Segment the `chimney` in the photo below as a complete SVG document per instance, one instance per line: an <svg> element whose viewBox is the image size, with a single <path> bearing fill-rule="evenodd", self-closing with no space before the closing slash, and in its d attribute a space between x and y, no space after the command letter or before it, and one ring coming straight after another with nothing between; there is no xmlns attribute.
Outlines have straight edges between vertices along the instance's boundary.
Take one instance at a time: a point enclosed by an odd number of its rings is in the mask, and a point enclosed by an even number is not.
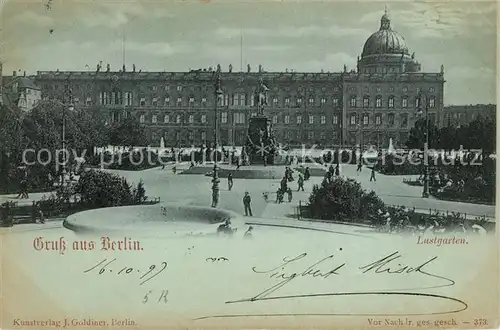
<svg viewBox="0 0 500 330"><path fill-rule="evenodd" d="M26 77L26 71L23 71L23 76Z"/></svg>

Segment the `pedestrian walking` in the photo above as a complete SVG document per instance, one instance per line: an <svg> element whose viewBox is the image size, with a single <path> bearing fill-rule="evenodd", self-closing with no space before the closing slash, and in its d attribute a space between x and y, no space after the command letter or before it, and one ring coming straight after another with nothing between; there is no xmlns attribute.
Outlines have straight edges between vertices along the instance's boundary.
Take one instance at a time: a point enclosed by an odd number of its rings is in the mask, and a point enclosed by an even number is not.
<svg viewBox="0 0 500 330"><path fill-rule="evenodd" d="M173 166L172 170L173 174L176 174L177 171L176 166Z"/></svg>
<svg viewBox="0 0 500 330"><path fill-rule="evenodd" d="M360 161L357 165L357 172L361 172L362 170L362 164Z"/></svg>
<svg viewBox="0 0 500 330"><path fill-rule="evenodd" d="M280 183L280 188L282 191L286 191L288 187L287 186L287 179L286 177L287 176L283 177Z"/></svg>
<svg viewBox="0 0 500 330"><path fill-rule="evenodd" d="M243 197L243 201L245 213L245 216L253 216L251 208L251 198L248 192L245 192L245 196Z"/></svg>
<svg viewBox="0 0 500 330"><path fill-rule="evenodd" d="M338 164L335 168L335 175L338 176L340 175L340 171L339 166Z"/></svg>
<svg viewBox="0 0 500 330"><path fill-rule="evenodd" d="M304 176L304 180L307 181L310 179L310 171L309 167L306 167L305 169Z"/></svg>
<svg viewBox="0 0 500 330"><path fill-rule="evenodd" d="M38 212L39 213L40 221L40 223L44 224L45 223L45 219L44 214L40 206Z"/></svg>
<svg viewBox="0 0 500 330"><path fill-rule="evenodd" d="M28 183L27 179L23 179L21 182L21 186L22 192L21 198L24 198L29 199L28 190Z"/></svg>
<svg viewBox="0 0 500 330"><path fill-rule="evenodd" d="M228 189L230 192L233 186L233 180L232 173L229 173L228 176Z"/></svg>
<svg viewBox="0 0 500 330"><path fill-rule="evenodd" d="M287 192L288 196L288 202L291 203L292 201L293 194L291 188L288 188Z"/></svg>
<svg viewBox="0 0 500 330"><path fill-rule="evenodd" d="M375 181L376 183L375 173L375 169L373 166L371 170L370 182Z"/></svg>
<svg viewBox="0 0 500 330"><path fill-rule="evenodd" d="M303 175L299 175L298 182L298 190L296 191L304 191L304 180L302 176Z"/></svg>
<svg viewBox="0 0 500 330"><path fill-rule="evenodd" d="M328 171L328 172L325 173L324 180L325 181L328 183L330 183L332 180L333 175L332 173Z"/></svg>
<svg viewBox="0 0 500 330"><path fill-rule="evenodd" d="M329 173L333 176L335 173L336 168L334 169L333 165L330 165L328 170L328 174Z"/></svg>
<svg viewBox="0 0 500 330"><path fill-rule="evenodd" d="M282 189L278 189L277 191L277 195L276 202L277 204L281 204L283 201L283 195L284 193Z"/></svg>

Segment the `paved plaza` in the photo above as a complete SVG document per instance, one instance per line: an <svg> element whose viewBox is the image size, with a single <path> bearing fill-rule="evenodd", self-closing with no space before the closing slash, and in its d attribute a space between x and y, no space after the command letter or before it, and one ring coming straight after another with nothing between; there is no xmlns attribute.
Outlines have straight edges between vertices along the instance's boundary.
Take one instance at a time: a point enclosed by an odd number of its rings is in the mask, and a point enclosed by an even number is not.
<svg viewBox="0 0 500 330"><path fill-rule="evenodd" d="M310 180L305 182L305 191L297 192L297 180L288 184L294 190L292 203L275 204L276 192L279 188L281 177L277 177L273 179L234 179L234 187L228 192L227 179L221 177L219 208L225 209L243 214L243 208L242 201L245 191L249 192L252 198L252 208L254 217L269 218L292 218L299 201L306 203L314 184L320 184L323 178L318 176L312 176ZM422 187L410 186L402 182L404 176L389 176L377 174L375 182L370 182L370 169L365 167L361 172L356 172L356 165L341 165L341 175L356 179L366 190L374 190L381 199L387 204L414 207L420 211L435 210L466 213L472 217L485 215L494 219L496 206L446 201L431 198L421 198ZM171 165L162 170L161 167L140 171L129 171L107 170L109 172L123 176L131 183L136 184L142 179L145 185L146 193L150 200L159 197L162 201L182 203L186 205L209 206L211 202L211 176L179 174L190 167L188 163L177 164L177 174L173 174ZM0 204L9 199L15 201L20 205L31 205L32 200L39 200L50 193L32 193L30 199L17 200L15 194L0 196ZM267 204L262 197L263 192L269 192L269 201ZM299 175L295 171L294 175L295 179ZM244 171L245 167L240 168Z"/></svg>

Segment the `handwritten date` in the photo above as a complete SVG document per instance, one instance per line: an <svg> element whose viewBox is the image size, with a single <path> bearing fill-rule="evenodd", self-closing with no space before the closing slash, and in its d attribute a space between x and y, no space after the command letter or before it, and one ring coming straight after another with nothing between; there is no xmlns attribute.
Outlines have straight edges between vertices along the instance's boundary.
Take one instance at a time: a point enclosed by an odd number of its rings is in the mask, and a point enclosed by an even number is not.
<svg viewBox="0 0 500 330"><path fill-rule="evenodd" d="M157 276L165 270L167 266L167 262L161 262L159 270L157 270L157 266L153 264L149 266L148 272L141 271L140 269L126 266L120 269L119 268L115 268L112 266L116 265L116 258L111 260L105 259L101 261L97 264L90 268L84 271L84 273L89 273L96 270L100 276L106 273L114 273L122 276L126 275L139 274L143 274L138 278L143 281L141 281L140 286Z"/></svg>

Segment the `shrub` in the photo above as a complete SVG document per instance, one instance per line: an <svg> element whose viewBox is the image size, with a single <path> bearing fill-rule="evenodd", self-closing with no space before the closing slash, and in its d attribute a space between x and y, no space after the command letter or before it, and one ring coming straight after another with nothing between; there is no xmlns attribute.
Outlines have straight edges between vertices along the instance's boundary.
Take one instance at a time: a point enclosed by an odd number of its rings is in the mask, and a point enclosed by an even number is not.
<svg viewBox="0 0 500 330"><path fill-rule="evenodd" d="M140 204L146 201L147 197L145 194L146 193L142 179L141 179L136 187L133 192L133 199L135 204Z"/></svg>
<svg viewBox="0 0 500 330"><path fill-rule="evenodd" d="M126 179L113 174L100 171L90 170L82 174L75 188L75 193L80 194L80 201L83 205L94 208L130 205L134 204L134 196L130 186Z"/></svg>
<svg viewBox="0 0 500 330"><path fill-rule="evenodd" d="M341 177L334 177L331 182L324 181L321 186L315 185L309 199L308 211L312 217L327 220L333 220L357 222L369 222L367 221L377 222L377 219L372 219L372 216L379 214L378 210L385 209L384 205L380 198L373 192L368 193L362 189L361 185L353 179L345 179Z"/></svg>

